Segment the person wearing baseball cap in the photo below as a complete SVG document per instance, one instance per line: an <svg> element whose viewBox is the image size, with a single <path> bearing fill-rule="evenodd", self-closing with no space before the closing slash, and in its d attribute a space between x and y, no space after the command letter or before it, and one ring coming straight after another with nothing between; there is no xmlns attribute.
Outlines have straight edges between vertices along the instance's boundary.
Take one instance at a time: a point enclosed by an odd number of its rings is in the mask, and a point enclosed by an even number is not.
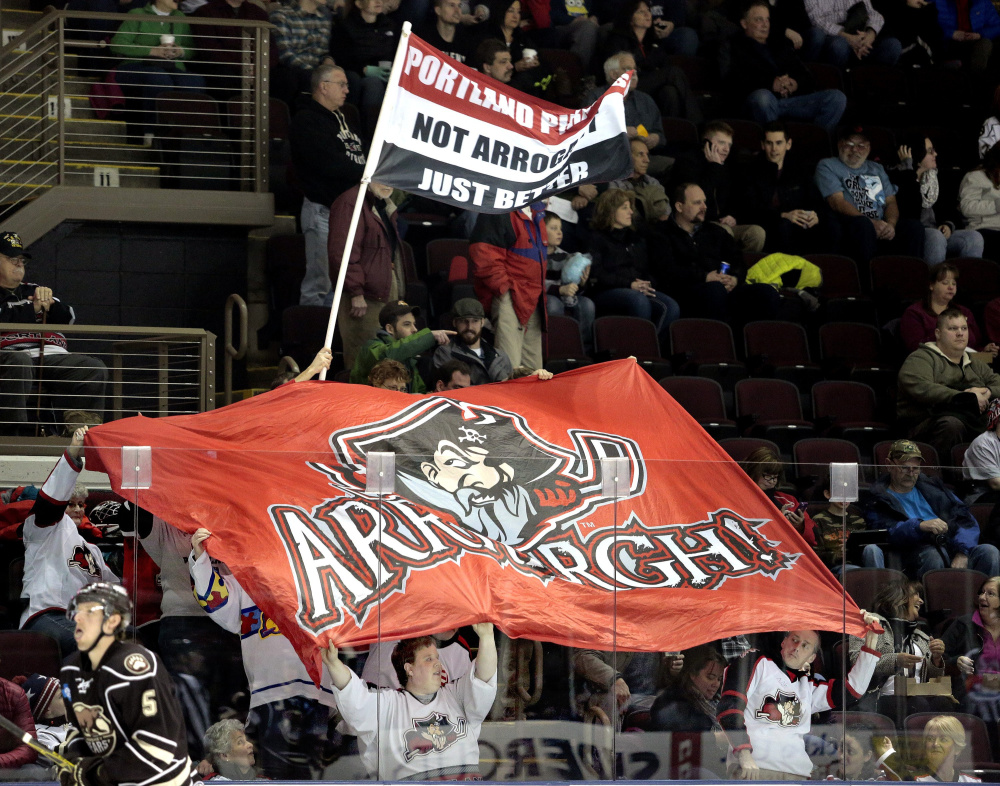
<svg viewBox="0 0 1000 786"><path fill-rule="evenodd" d="M408 392L418 394L427 392L427 388L417 369L417 356L435 346L446 344L455 331L417 329L416 320L420 312L419 308L399 300L384 305L379 314L380 328L373 339L369 340L359 351L350 375L350 383L366 384L371 370L379 361L388 358L402 362L411 375Z"/></svg>
<svg viewBox="0 0 1000 786"><path fill-rule="evenodd" d="M467 364L471 372L471 384L475 385L508 380L513 371L510 359L505 352L484 339L482 335L485 318L484 308L478 299L469 297L458 300L452 308L452 322L455 332L450 341L438 347L435 351L432 362L435 368L439 368L453 360L458 360Z"/></svg>
<svg viewBox="0 0 1000 786"><path fill-rule="evenodd" d="M963 477L973 485L965 500L967 504L1000 502L1000 428L1000 398L992 398L987 409L987 430L975 438L967 449L963 457ZM981 534L981 539L996 543L1000 530L1000 506L994 504L987 527Z"/></svg>
<svg viewBox="0 0 1000 786"><path fill-rule="evenodd" d="M103 420L104 394L108 376L107 368L99 359L67 351L67 338L61 333L45 330L42 325L72 324L76 319L73 309L55 297L51 288L33 283L24 283L26 260L32 259L18 234L11 232L0 232L0 323L24 323L40 325L39 331L23 330L0 333L0 435L27 436L33 435L36 427L28 425L27 400L35 386L36 374L41 376L45 392L60 404L64 435L69 436L80 426L100 424ZM44 353L44 364L37 360Z"/></svg>
<svg viewBox="0 0 1000 786"><path fill-rule="evenodd" d="M886 568L886 557L899 564L910 578L920 579L926 571L948 567L977 569L989 576L1000 575L1000 551L992 544L980 544L979 525L967 506L946 487L940 477L932 477L921 473L925 458L919 445L909 439L899 439L891 445L886 461L887 474L860 495L859 503L869 530L886 530L888 537L888 546L868 545L864 552L864 567Z"/></svg>

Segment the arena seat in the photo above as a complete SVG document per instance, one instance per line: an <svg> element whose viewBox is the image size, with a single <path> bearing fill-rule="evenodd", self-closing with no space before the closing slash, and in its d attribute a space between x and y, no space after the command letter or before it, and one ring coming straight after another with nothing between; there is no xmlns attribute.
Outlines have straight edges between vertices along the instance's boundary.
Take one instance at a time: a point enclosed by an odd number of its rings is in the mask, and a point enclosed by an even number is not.
<svg viewBox="0 0 1000 786"><path fill-rule="evenodd" d="M874 598L882 587L896 580L907 580L906 576L902 571L886 568L858 568L860 569L846 571L842 577L844 586L850 596L861 609L872 609L874 605Z"/></svg>
<svg viewBox="0 0 1000 786"><path fill-rule="evenodd" d="M659 384L667 392L716 440L738 437L738 430L735 423L727 417L722 386L715 380L702 377L674 376L661 379Z"/></svg>

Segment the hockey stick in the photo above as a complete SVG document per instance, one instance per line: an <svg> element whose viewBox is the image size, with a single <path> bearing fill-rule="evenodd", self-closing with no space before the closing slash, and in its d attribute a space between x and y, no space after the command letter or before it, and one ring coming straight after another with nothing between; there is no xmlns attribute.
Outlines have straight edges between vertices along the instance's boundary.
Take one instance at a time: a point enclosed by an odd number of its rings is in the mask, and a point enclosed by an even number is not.
<svg viewBox="0 0 1000 786"><path fill-rule="evenodd" d="M63 770L75 772L77 765L59 754L47 748L31 735L4 716L0 714L0 727L9 732L27 746Z"/></svg>

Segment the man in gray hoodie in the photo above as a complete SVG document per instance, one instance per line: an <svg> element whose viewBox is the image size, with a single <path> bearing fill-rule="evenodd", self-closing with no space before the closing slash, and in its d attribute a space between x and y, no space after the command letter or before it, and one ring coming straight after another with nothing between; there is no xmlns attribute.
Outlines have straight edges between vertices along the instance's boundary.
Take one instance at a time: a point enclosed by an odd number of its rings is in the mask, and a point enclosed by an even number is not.
<svg viewBox="0 0 1000 786"><path fill-rule="evenodd" d="M456 332L447 343L438 346L433 357L433 364L436 369L453 360L460 360L467 364L471 371L472 385L508 380L512 374L512 366L509 358L505 353L482 338L482 332L485 316L485 312L481 303L476 298L462 298L453 305L453 326Z"/></svg>
<svg viewBox="0 0 1000 786"><path fill-rule="evenodd" d="M907 357L898 374L897 418L912 439L928 442L936 448L941 461L949 461L953 445L971 440L986 429L985 414L990 398L1000 396L1000 376L988 365L971 357L966 351L968 344L968 324L965 315L955 308L948 308L939 315L935 333L936 341L923 344Z"/></svg>

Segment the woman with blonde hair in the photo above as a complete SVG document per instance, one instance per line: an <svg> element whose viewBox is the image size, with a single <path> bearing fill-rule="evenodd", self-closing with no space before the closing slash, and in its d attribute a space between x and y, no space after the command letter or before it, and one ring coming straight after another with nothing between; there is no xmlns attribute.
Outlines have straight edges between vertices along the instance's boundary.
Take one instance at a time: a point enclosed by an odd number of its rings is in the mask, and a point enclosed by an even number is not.
<svg viewBox="0 0 1000 786"><path fill-rule="evenodd" d="M964 782L979 782L981 779L959 772L956 766L956 760L966 746L966 731L958 719L949 715L941 715L929 719L924 728L924 749L923 774L916 776L915 781Z"/></svg>
<svg viewBox="0 0 1000 786"><path fill-rule="evenodd" d="M680 316L680 309L676 301L656 288L656 281L651 269L646 238L633 227L633 193L619 189L609 189L598 198L591 224L593 231L590 253L593 259L585 293L594 301L598 317L608 315L633 316L652 321L661 339L666 338L669 325Z"/></svg>

